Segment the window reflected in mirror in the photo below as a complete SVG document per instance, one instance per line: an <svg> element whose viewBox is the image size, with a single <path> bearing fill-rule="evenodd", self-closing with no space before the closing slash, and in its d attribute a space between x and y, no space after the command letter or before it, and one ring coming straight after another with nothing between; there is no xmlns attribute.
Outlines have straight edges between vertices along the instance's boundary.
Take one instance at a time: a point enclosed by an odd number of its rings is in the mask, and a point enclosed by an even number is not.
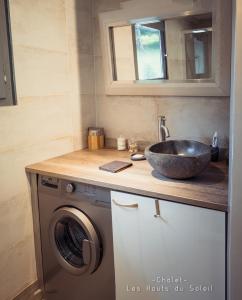
<svg viewBox="0 0 242 300"><path fill-rule="evenodd" d="M162 22L146 24L135 24L135 39L136 43L134 49L137 60L136 67L137 65L137 80L166 79L166 62L165 57L166 53L164 35L164 23Z"/></svg>
<svg viewBox="0 0 242 300"><path fill-rule="evenodd" d="M189 81L198 79L203 80L212 80L212 32L212 13L205 14L181 17L164 20L155 19L151 21L144 22L144 21L128 25L114 27L110 27L110 35L112 55L113 79L116 81L125 81L152 80Z"/></svg>

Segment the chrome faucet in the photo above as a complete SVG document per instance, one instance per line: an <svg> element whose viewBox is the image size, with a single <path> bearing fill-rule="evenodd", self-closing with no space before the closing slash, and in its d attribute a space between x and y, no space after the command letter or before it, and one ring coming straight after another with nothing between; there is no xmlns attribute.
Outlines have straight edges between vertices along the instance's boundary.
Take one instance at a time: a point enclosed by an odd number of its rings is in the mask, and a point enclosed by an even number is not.
<svg viewBox="0 0 242 300"><path fill-rule="evenodd" d="M168 128L166 126L166 120L165 116L159 116L158 119L158 138L159 142L167 141L166 140L166 138L169 138L170 136Z"/></svg>

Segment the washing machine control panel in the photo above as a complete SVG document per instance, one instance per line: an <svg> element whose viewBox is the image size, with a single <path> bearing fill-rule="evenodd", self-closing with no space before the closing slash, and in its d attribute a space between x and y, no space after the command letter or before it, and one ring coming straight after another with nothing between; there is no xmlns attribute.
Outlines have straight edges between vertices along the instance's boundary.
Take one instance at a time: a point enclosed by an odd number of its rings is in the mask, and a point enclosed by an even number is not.
<svg viewBox="0 0 242 300"><path fill-rule="evenodd" d="M45 176L41 176L40 178L40 182L41 186L42 186L49 189L58 189L59 181L57 178Z"/></svg>
<svg viewBox="0 0 242 300"><path fill-rule="evenodd" d="M67 181L68 180L61 180L61 191L64 196L69 197L65 199L73 199L77 200L84 199L88 201L94 205L108 207L112 206L111 205L111 197L110 190L106 188L84 183Z"/></svg>
<svg viewBox="0 0 242 300"><path fill-rule="evenodd" d="M73 193L75 190L75 185L73 183L69 183L65 186L67 187L65 188L67 193Z"/></svg>

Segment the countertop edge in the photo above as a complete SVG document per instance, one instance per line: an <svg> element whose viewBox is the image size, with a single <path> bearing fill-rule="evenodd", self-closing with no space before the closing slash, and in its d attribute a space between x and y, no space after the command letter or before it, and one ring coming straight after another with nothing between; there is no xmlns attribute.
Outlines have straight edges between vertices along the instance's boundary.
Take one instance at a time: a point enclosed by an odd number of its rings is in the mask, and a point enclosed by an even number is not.
<svg viewBox="0 0 242 300"><path fill-rule="evenodd" d="M167 201L175 202L193 206L198 207L214 210L222 212L228 212L228 206L223 204L216 203L197 200L193 198L188 198L180 197L159 193L148 191L144 189L138 189L130 187L123 185L118 185L95 180L86 179L81 177L76 177L53 172L38 170L33 167L35 165L30 165L25 168L26 173L44 175L57 177L61 179L74 181L98 186L111 189L112 190L123 192L150 197L151 198L155 198Z"/></svg>

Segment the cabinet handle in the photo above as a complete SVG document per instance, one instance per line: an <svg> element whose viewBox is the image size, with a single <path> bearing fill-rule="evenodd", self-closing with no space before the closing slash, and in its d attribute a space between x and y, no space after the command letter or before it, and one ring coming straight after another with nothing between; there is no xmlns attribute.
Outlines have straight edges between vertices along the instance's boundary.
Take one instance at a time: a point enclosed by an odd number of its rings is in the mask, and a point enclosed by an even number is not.
<svg viewBox="0 0 242 300"><path fill-rule="evenodd" d="M155 200L156 212L157 213L153 216L155 217L158 218L156 217L161 217L160 212L159 200Z"/></svg>
<svg viewBox="0 0 242 300"><path fill-rule="evenodd" d="M117 201L113 199L114 200L112 200L115 205L120 207L131 208L138 208L138 203L132 204L123 205L118 203Z"/></svg>

